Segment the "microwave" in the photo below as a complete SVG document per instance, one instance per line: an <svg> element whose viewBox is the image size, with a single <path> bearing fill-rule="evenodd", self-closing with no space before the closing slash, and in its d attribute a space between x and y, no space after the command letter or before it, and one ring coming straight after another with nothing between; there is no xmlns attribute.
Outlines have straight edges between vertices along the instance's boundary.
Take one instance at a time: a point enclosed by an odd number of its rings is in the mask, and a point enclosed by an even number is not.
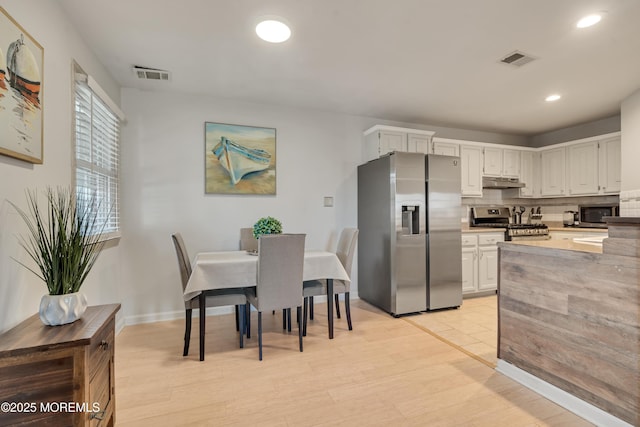
<svg viewBox="0 0 640 427"><path fill-rule="evenodd" d="M585 227L593 226L596 227L605 227L606 223L603 217L614 216L619 216L619 205L590 205L588 206L579 206L579 216L580 226Z"/></svg>

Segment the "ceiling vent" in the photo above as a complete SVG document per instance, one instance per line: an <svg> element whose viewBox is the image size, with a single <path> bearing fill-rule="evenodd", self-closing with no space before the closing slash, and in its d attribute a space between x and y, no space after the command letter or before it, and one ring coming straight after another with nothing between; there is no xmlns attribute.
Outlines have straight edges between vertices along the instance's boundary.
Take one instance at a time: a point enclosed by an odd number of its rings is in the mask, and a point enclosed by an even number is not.
<svg viewBox="0 0 640 427"><path fill-rule="evenodd" d="M168 71L138 66L133 66L133 70L138 79L147 80L166 81L170 80L170 74Z"/></svg>
<svg viewBox="0 0 640 427"><path fill-rule="evenodd" d="M519 51L514 51L501 59L500 62L513 66L520 67L536 59L535 57Z"/></svg>

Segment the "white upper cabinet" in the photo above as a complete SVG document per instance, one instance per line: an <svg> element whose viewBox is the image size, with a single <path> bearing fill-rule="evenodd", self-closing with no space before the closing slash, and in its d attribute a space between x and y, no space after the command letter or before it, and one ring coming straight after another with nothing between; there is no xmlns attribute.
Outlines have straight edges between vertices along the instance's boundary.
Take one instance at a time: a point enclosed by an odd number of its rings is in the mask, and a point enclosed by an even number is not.
<svg viewBox="0 0 640 427"><path fill-rule="evenodd" d="M501 148L486 147L484 148L483 167L483 174L486 176L494 176L498 177L502 176L503 160L503 151Z"/></svg>
<svg viewBox="0 0 640 427"><path fill-rule="evenodd" d="M395 151L455 156L461 158L461 196L466 197L483 197L482 177L487 176L519 179L525 187L504 190L506 197L523 198L544 198L619 194L621 187L621 138L619 132L571 141L540 148L530 148L518 147L514 149L507 145L432 137L436 132L383 125L376 125L364 132L365 140L364 150L365 162Z"/></svg>
<svg viewBox="0 0 640 427"><path fill-rule="evenodd" d="M619 193L621 189L621 137L610 138L599 143L599 183L600 187L599 192L603 194Z"/></svg>
<svg viewBox="0 0 640 427"><path fill-rule="evenodd" d="M459 157L460 155L460 145L456 143L447 142L441 141L433 141L433 147L432 152L433 154L442 155L454 156Z"/></svg>
<svg viewBox="0 0 640 427"><path fill-rule="evenodd" d="M483 175L487 176L499 177L520 178L520 162L521 150L515 150L490 147L484 147L483 170Z"/></svg>
<svg viewBox="0 0 640 427"><path fill-rule="evenodd" d="M540 167L541 175L541 196L565 196L565 169L566 151L565 146L541 151Z"/></svg>
<svg viewBox="0 0 640 427"><path fill-rule="evenodd" d="M616 133L600 137L591 137L583 140L570 142L551 148L541 150L540 169L541 197L576 196L587 196L609 194L618 194L620 190L620 135Z"/></svg>
<svg viewBox="0 0 640 427"><path fill-rule="evenodd" d="M407 136L407 152L416 152L425 154L429 153L429 147L432 137L427 135L409 133Z"/></svg>
<svg viewBox="0 0 640 427"><path fill-rule="evenodd" d="M503 168L502 175L503 177L520 178L521 174L521 156L523 152L522 150L517 150L503 149Z"/></svg>
<svg viewBox="0 0 640 427"><path fill-rule="evenodd" d="M539 162L540 156L537 152L531 151L522 151L520 154L520 181L526 185L519 189L519 197L540 197L539 178Z"/></svg>
<svg viewBox="0 0 640 427"><path fill-rule="evenodd" d="M482 197L482 148L475 146L466 146L462 145L460 148L461 168L461 195L464 197Z"/></svg>
<svg viewBox="0 0 640 427"><path fill-rule="evenodd" d="M567 147L567 169L568 190L569 196L597 194L599 190L598 155L598 142L594 141L593 142L581 143Z"/></svg>
<svg viewBox="0 0 640 427"><path fill-rule="evenodd" d="M365 145L364 149L365 155L365 160L371 160L395 151L400 152L411 152L428 153L430 145L434 132L394 127L392 126L376 125L364 132L365 140Z"/></svg>
<svg viewBox="0 0 640 427"><path fill-rule="evenodd" d="M378 149L378 156L381 156L390 152L396 151L405 152L407 151L407 137L406 133L397 132L389 131L379 131L377 135L379 140Z"/></svg>

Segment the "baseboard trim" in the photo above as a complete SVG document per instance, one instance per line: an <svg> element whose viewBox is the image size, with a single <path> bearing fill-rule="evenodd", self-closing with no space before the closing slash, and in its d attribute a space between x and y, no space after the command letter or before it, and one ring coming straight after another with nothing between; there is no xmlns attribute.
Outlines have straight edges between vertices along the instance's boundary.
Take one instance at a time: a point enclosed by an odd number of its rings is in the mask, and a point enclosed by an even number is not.
<svg viewBox="0 0 640 427"><path fill-rule="evenodd" d="M140 324L153 323L163 321L167 321L179 319L183 319L185 315L185 310L180 310L178 311L174 311L127 316L117 321L116 328L116 333L118 333L126 326L130 326ZM227 306L225 307L219 307L207 308L206 313L207 316L230 314L234 312L233 306ZM326 296L318 296L313 298L315 303L326 303L327 299ZM357 294L350 293L350 302L359 299ZM344 300L344 294L340 295L341 300Z"/></svg>
<svg viewBox="0 0 640 427"><path fill-rule="evenodd" d="M496 370L497 371L530 389L546 398L572 412L590 422L598 426L607 427L633 427L632 425L614 416L591 404L578 398L555 386L523 370L504 360L498 359Z"/></svg>

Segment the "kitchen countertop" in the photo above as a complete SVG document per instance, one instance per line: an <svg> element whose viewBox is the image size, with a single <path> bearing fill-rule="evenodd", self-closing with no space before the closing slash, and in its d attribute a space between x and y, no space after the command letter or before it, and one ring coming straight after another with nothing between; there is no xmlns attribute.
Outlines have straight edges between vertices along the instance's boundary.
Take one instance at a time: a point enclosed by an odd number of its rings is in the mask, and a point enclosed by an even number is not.
<svg viewBox="0 0 640 427"><path fill-rule="evenodd" d="M603 250L601 245L578 242L571 240L532 240L526 241L511 241L497 244L500 246L505 245L517 245L528 246L551 249L555 249L575 251L602 254Z"/></svg>
<svg viewBox="0 0 640 427"><path fill-rule="evenodd" d="M574 232L578 233L581 232L590 232L607 233L608 231L607 227L601 228L596 228L574 227L567 227L563 226L562 222L544 222L549 227L549 231L553 231Z"/></svg>
<svg viewBox="0 0 640 427"><path fill-rule="evenodd" d="M471 227L467 224L462 224L461 230L463 234L464 233L504 233L506 229L507 228L498 228L492 227L494 228L486 227Z"/></svg>
<svg viewBox="0 0 640 427"><path fill-rule="evenodd" d="M557 231L563 232L584 233L600 233L607 234L609 229L605 228L592 228L570 227L564 227L561 222L542 222L548 226L550 232ZM504 228L476 227L472 227L467 224L462 224L461 229L462 233L485 233L496 232L500 233L505 231L506 227Z"/></svg>

